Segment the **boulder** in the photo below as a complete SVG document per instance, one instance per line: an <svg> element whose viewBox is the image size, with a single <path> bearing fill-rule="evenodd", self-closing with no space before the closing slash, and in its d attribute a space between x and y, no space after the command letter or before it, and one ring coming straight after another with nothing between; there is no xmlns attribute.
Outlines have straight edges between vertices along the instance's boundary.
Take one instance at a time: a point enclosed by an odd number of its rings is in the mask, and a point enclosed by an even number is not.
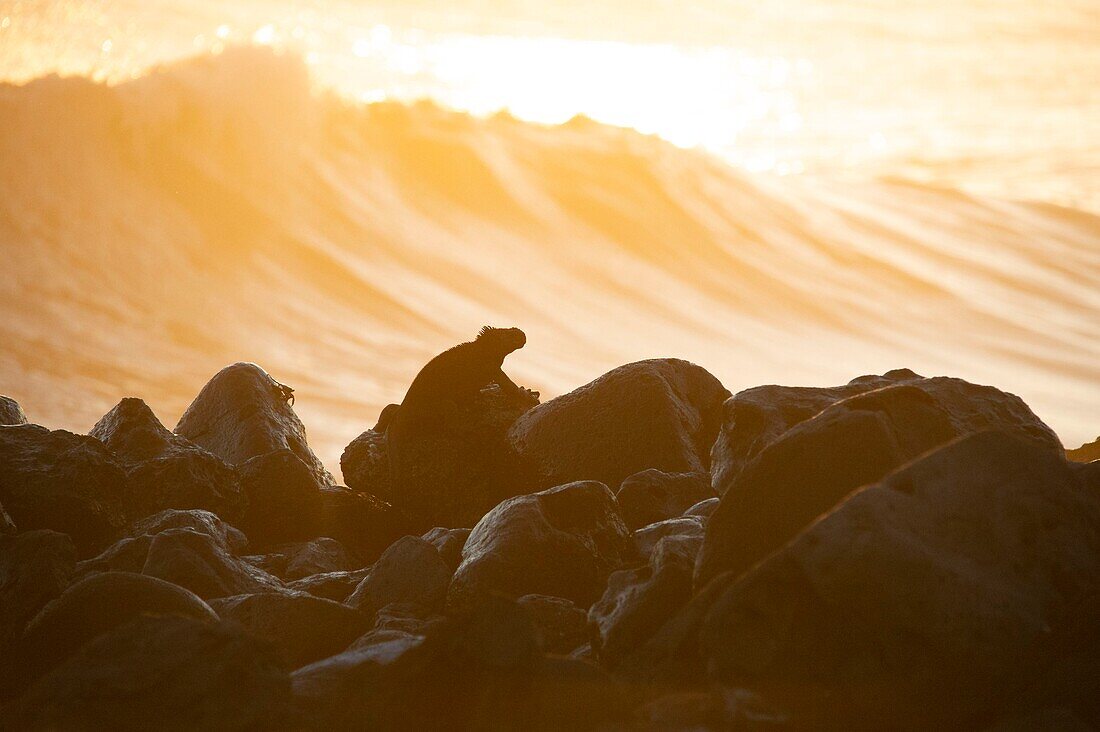
<svg viewBox="0 0 1100 732"><path fill-rule="evenodd" d="M5 710L5 724L14 729L209 729L228 730L283 729L302 727L291 702L288 678L273 653L259 641L228 625L173 615L138 617L96 638L35 683L24 695Z"/></svg>
<svg viewBox="0 0 1100 732"><path fill-rule="evenodd" d="M94 556L119 537L126 522L128 487L125 472L103 444L94 438L59 430L52 431L33 425L0 427L0 501L20 530L49 529L69 534L81 557Z"/></svg>
<svg viewBox="0 0 1100 732"><path fill-rule="evenodd" d="M705 522L702 518L695 516L681 516L669 519L651 524L635 531L632 536L639 556L648 558L655 549L659 542L667 537L673 537L682 538L697 548L701 547L705 532Z"/></svg>
<svg viewBox="0 0 1100 732"><path fill-rule="evenodd" d="M376 431L367 431L348 446L341 460L350 487L377 495L414 519L417 534L433 526L470 527L500 501L531 489L533 484L526 470L508 441L508 431L519 416L538 403L537 397L527 392L510 395L495 387L482 390L470 403L456 406L452 403L440 406L452 408L447 417L403 426L399 445L394 442L394 429L389 430L384 441ZM388 479L381 479L381 455L385 455L389 470Z"/></svg>
<svg viewBox="0 0 1100 732"><path fill-rule="evenodd" d="M370 615L387 605L398 602L412 602L432 609L442 607L453 572L432 544L418 537L405 536L389 547L376 562L371 572L360 584L348 599L348 604Z"/></svg>
<svg viewBox="0 0 1100 732"><path fill-rule="evenodd" d="M322 509L321 487L311 469L290 450L282 449L248 459L238 466L242 491L247 505L237 523L254 547L270 547L279 544L309 539L318 535L321 529Z"/></svg>
<svg viewBox="0 0 1100 732"><path fill-rule="evenodd" d="M661 539L652 553L648 564L642 567L617 571L610 575L604 594L589 610L588 619L594 631L593 649L603 665L613 669L626 656L654 635L674 613L691 599L695 552L691 544L679 536Z"/></svg>
<svg viewBox="0 0 1100 732"><path fill-rule="evenodd" d="M381 416L374 428L365 431L345 447L340 459L341 472L347 485L354 490L362 491L377 495L391 495L389 458L385 430ZM400 406L390 404L386 408L392 414Z"/></svg>
<svg viewBox="0 0 1100 732"><path fill-rule="evenodd" d="M712 497L701 501L688 508L683 514L685 516L696 516L701 518L706 522L713 514L716 510L721 500L717 497Z"/></svg>
<svg viewBox="0 0 1100 732"><path fill-rule="evenodd" d="M334 601L305 595L294 596L268 593L237 596L213 600L211 605L223 620L231 621L243 627L252 634L271 643L278 652L284 667L291 670L341 652L353 641L367 631L371 625L370 617L352 608Z"/></svg>
<svg viewBox="0 0 1100 732"><path fill-rule="evenodd" d="M445 620L444 616L438 613L435 608L412 602L395 602L385 606L378 611L375 617L375 623L372 630L378 633L397 631L414 635L426 635L437 624Z"/></svg>
<svg viewBox="0 0 1100 732"><path fill-rule="evenodd" d="M1100 501L1084 489L1062 456L1041 443L1000 432L984 432L957 440L856 493L742 577L731 571L713 580L698 633L697 646L711 676L721 682L817 689L794 712L809 726L918 729L956 727L995 709L1005 691L1017 688L1034 672L1033 652L1080 602L1100 589Z"/></svg>
<svg viewBox="0 0 1100 732"><path fill-rule="evenodd" d="M654 469L648 469L625 478L615 495L625 522L632 531L659 521L679 516L698 502L715 497L708 473L668 473Z"/></svg>
<svg viewBox="0 0 1100 732"><path fill-rule="evenodd" d="M174 431L233 465L239 465L251 459L274 451L289 450L304 463L319 485L329 485L335 482L307 444L305 428L292 408L293 390L275 380L255 363L236 363L221 370L207 383L181 417Z"/></svg>
<svg viewBox="0 0 1100 732"><path fill-rule="evenodd" d="M540 649L546 653L567 655L588 642L588 625L586 613L572 602L563 598L532 594L523 596L517 600L517 605L528 612L534 625Z"/></svg>
<svg viewBox="0 0 1100 732"><path fill-rule="evenodd" d="M21 407L17 401L9 397L0 395L0 426L11 425L20 425L27 424L27 418Z"/></svg>
<svg viewBox="0 0 1100 732"><path fill-rule="evenodd" d="M75 548L69 536L47 530L37 530L10 536L0 536L0 693L8 686L12 675L16 641L20 638L27 623L51 600L59 596L69 584L75 571Z"/></svg>
<svg viewBox="0 0 1100 732"><path fill-rule="evenodd" d="M907 369L896 369L883 374L857 377L845 385L834 387L797 387L766 385L746 389L727 399L723 406L721 428L711 451L712 484L720 494L725 492L747 464L789 429L813 417L829 406L846 398L894 384L923 379L919 375Z"/></svg>
<svg viewBox="0 0 1100 732"><path fill-rule="evenodd" d="M147 557L149 548L153 540L153 534L141 534L131 537L124 537L95 557L78 562L74 579L83 579L92 575L104 572L122 572L141 573Z"/></svg>
<svg viewBox="0 0 1100 732"><path fill-rule="evenodd" d="M1100 438L1098 438L1090 443L1085 443L1078 448L1066 451L1067 458L1075 462L1084 463L1100 460Z"/></svg>
<svg viewBox="0 0 1100 732"><path fill-rule="evenodd" d="M321 510L319 535L331 537L340 542L350 554L350 559L358 566L366 565L376 560L384 550L399 538L417 530L412 520L391 505L370 494L354 491L338 485L321 490Z"/></svg>
<svg viewBox="0 0 1100 732"><path fill-rule="evenodd" d="M285 581L291 581L322 573L348 571L355 568L346 551L340 543L328 537L320 537L310 541L287 544L275 547L269 554L245 557L246 561Z"/></svg>
<svg viewBox="0 0 1100 732"><path fill-rule="evenodd" d="M125 572L108 572L89 577L69 587L60 596L48 603L27 626L19 643L19 662L21 686L26 686L70 656L91 639L142 614L183 616L206 622L217 622L218 617L208 605L188 590L152 577Z"/></svg>
<svg viewBox="0 0 1100 732"><path fill-rule="evenodd" d="M580 481L504 501L485 516L474 528L463 549L463 560L455 574L448 597L448 605L454 608L471 607L493 592L516 598L530 594L540 594L569 599L585 609L599 596L609 573L620 566L632 553L629 537L612 495L605 485L594 481Z"/></svg>
<svg viewBox="0 0 1100 732"><path fill-rule="evenodd" d="M350 595L370 572L372 568L368 567L363 569L352 571L342 571L321 573L288 582L286 587L293 592L303 592L313 596L344 603Z"/></svg>
<svg viewBox="0 0 1100 732"><path fill-rule="evenodd" d="M154 535L170 529L179 528L186 528L208 536L220 547L230 554L239 555L247 549L248 541L243 533L214 514L209 511L197 509L180 510L176 509L168 509L134 522L130 532L131 536L139 536L143 534Z"/></svg>
<svg viewBox="0 0 1100 732"><path fill-rule="evenodd" d="M268 592L283 592L283 587L277 578L230 555L212 537L187 529L168 529L152 537L141 573L162 579L190 590L204 600L235 595Z"/></svg>
<svg viewBox="0 0 1100 732"><path fill-rule="evenodd" d="M655 359L624 365L577 389L532 409L516 420L508 435L521 456L537 466L546 486L580 480L595 480L617 489L625 478L649 467L672 473L709 472L710 450L720 425L722 404L730 394L717 379L699 366L677 359Z"/></svg>
<svg viewBox="0 0 1100 732"><path fill-rule="evenodd" d="M424 534L421 538L433 545L447 564L452 570L457 569L462 559L462 550L472 530L464 528L454 529L449 529L441 527L435 527Z"/></svg>
<svg viewBox="0 0 1100 732"><path fill-rule="evenodd" d="M1015 396L953 378L912 379L840 400L782 434L745 467L731 484L720 490L722 501L708 523L697 576L698 586L724 571L742 572L787 542L855 489L879 480L895 468L925 452L989 424L1019 436L1061 455L1058 439Z"/></svg>
<svg viewBox="0 0 1100 732"><path fill-rule="evenodd" d="M2 505L0 505L0 535L8 535L17 533L17 528L14 522L4 509Z"/></svg>
<svg viewBox="0 0 1100 732"><path fill-rule="evenodd" d="M104 443L121 463L134 465L175 453L200 450L194 443L167 430L144 401L138 398L129 397L123 399L95 424L89 434Z"/></svg>

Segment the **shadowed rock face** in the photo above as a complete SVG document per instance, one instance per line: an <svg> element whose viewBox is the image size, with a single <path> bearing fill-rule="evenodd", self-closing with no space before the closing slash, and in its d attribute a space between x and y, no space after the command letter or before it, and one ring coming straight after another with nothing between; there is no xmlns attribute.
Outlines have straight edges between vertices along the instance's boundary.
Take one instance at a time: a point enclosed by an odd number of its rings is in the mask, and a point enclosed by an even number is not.
<svg viewBox="0 0 1100 732"><path fill-rule="evenodd" d="M715 496L710 484L710 476L706 473L666 473L652 468L630 476L624 481L615 495L625 522L630 529L635 530L653 523L678 516L698 502Z"/></svg>
<svg viewBox="0 0 1100 732"><path fill-rule="evenodd" d="M1094 461L1100 460L1100 437L1092 442L1084 444L1078 448L1066 451L1067 458L1076 462L1086 463Z"/></svg>
<svg viewBox="0 0 1100 732"><path fill-rule="evenodd" d="M21 425L27 423L27 419L20 405L12 398L5 396L0 396L0 426L7 425Z"/></svg>
<svg viewBox="0 0 1100 732"><path fill-rule="evenodd" d="M7 723L18 729L107 729L125 727L134 729L177 728L237 730L294 728L299 725L290 702L289 680L272 651L242 630L223 623L211 623L178 616L140 616L93 640L40 680L6 710Z"/></svg>
<svg viewBox="0 0 1100 732"><path fill-rule="evenodd" d="M86 642L119 625L143 614L183 616L206 622L217 622L218 617L208 605L188 590L155 578L127 572L109 572L94 575L74 584L49 604L29 623L19 644L19 664L22 685L27 685L74 653Z"/></svg>
<svg viewBox="0 0 1100 732"><path fill-rule="evenodd" d="M127 520L128 484L124 470L103 444L94 438L59 430L53 432L34 425L0 426L0 501L20 530L50 529L69 534L80 556L89 556L99 552L120 536Z"/></svg>
<svg viewBox="0 0 1100 732"><path fill-rule="evenodd" d="M1017 397L989 387L970 384L958 379L917 377L838 401L774 439L720 491L724 496L709 523L696 577L699 587L723 571L742 572L790 540L856 488L877 481L902 464L957 437L990 428L1005 430L1060 455L1061 447L1055 436Z"/></svg>
<svg viewBox="0 0 1100 732"><path fill-rule="evenodd" d="M206 509L232 521L238 520L244 504L237 472L220 458L166 429L143 401L134 397L123 400L95 424L90 434L104 443L126 468L132 497L129 506L131 516L142 517L167 509Z"/></svg>
<svg viewBox="0 0 1100 732"><path fill-rule="evenodd" d="M448 606L458 609L476 605L493 592L515 598L530 594L541 594L565 598L585 608L599 596L608 574L632 554L628 533L610 491L602 484L592 481L581 481L506 500L485 516L472 531L462 552L463 560L454 576L448 598Z"/></svg>
<svg viewBox="0 0 1100 732"><path fill-rule="evenodd" d="M291 393L255 363L237 363L222 369L203 388L176 425L175 432L233 465L241 464L250 459L277 450L289 450L305 464L320 485L331 485L335 481L308 446L305 429L289 402Z"/></svg>
<svg viewBox="0 0 1100 732"><path fill-rule="evenodd" d="M966 437L928 455L870 487L855 494L781 550L735 581L732 572L715 580L718 596L708 598L697 646L714 679L819 683L832 690L831 708L870 727L956 726L998 703L1028 679L1033 667L1033 653L1078 604L1100 588L1100 500L1084 489L1062 458L1047 447L1001 433L988 432Z"/></svg>
<svg viewBox="0 0 1100 732"><path fill-rule="evenodd" d="M412 602L431 610L439 609L443 604L453 572L433 545L421 538L405 536L389 547L379 558L371 572L348 599L348 604L370 615L391 603L402 602Z"/></svg>
<svg viewBox="0 0 1100 732"><path fill-rule="evenodd" d="M507 439L508 431L518 417L539 402L530 392L509 393L495 387L480 391L470 400L441 406L437 419L412 421L402 425L399 451L391 443L393 435L384 434L381 425L365 432L347 446L341 459L341 466L349 487L376 495L410 516L422 531L433 526L470 527L494 506L504 499L532 489L534 485Z"/></svg>
<svg viewBox="0 0 1100 732"><path fill-rule="evenodd" d="M212 537L187 529L168 529L155 535L149 543L141 573L162 579L190 590L203 599L208 599L243 594L284 591L281 583L273 576L229 554Z"/></svg>
<svg viewBox="0 0 1100 732"><path fill-rule="evenodd" d="M656 359L624 365L565 395L538 406L520 417L511 428L509 436L518 453L538 467L546 486L577 480L597 480L616 490L625 478L650 467L669 472L708 472L710 450L720 424L722 403L730 394L717 379L699 366L677 359Z"/></svg>

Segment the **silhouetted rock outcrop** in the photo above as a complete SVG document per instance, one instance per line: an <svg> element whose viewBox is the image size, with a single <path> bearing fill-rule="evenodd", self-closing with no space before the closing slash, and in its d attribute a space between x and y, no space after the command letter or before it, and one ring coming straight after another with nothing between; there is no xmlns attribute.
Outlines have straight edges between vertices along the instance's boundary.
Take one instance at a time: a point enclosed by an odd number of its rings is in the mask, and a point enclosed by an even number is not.
<svg viewBox="0 0 1100 732"><path fill-rule="evenodd" d="M532 593L566 598L585 608L600 595L608 574L632 554L629 537L613 496L604 484L593 481L581 481L506 500L491 511L475 526L462 551L463 561L454 575L447 604L454 608L473 607L493 592L516 598Z"/></svg>
<svg viewBox="0 0 1100 732"><path fill-rule="evenodd" d="M127 470L131 496L129 511L132 516L141 517L166 509L207 509L229 520L236 520L244 506L237 472L220 458L166 429L143 401L134 397L122 400L95 425L90 434L103 442Z"/></svg>
<svg viewBox="0 0 1100 732"><path fill-rule="evenodd" d="M650 467L669 472L708 472L711 446L720 427L722 403L730 394L717 379L701 367L679 359L656 359L624 365L565 395L534 408L518 419L510 430L510 439L520 454L537 467L546 486L578 480L597 480L616 490L625 478Z"/></svg>
<svg viewBox="0 0 1100 732"><path fill-rule="evenodd" d="M21 425L27 423L27 418L18 402L11 398L6 396L0 396L0 426L9 425Z"/></svg>
<svg viewBox="0 0 1100 732"><path fill-rule="evenodd" d="M413 602L430 609L437 609L442 606L453 572L433 545L419 537L405 536L389 547L375 563L371 572L348 599L346 603L371 615L386 605L397 602Z"/></svg>
<svg viewBox="0 0 1100 732"><path fill-rule="evenodd" d="M1066 451L1067 458L1076 462L1085 463L1100 460L1100 438L1098 438L1090 443L1085 443L1078 448Z"/></svg>
<svg viewBox="0 0 1100 732"><path fill-rule="evenodd" d="M318 484L328 485L335 482L307 444L305 428L291 406L292 390L276 381L260 367L252 363L236 363L221 370L206 384L179 420L175 432L220 457L231 465L238 465L252 458L279 450L289 450L306 465Z"/></svg>
<svg viewBox="0 0 1100 732"><path fill-rule="evenodd" d="M337 539L354 557L356 565L361 566L375 561L384 550L402 536L418 531L418 523L390 504L370 494L351 490L341 486L332 486L321 490L321 513L319 534Z"/></svg>
<svg viewBox="0 0 1100 732"><path fill-rule="evenodd" d="M211 605L222 619L236 623L254 635L271 643L277 650L284 667L291 670L341 652L371 626L371 617L335 601L309 596L292 596L276 594L251 594L212 600Z"/></svg>
<svg viewBox="0 0 1100 732"><path fill-rule="evenodd" d="M471 400L451 405L447 418L434 422L419 422L404 426L402 450L396 459L388 446L388 439L373 429L363 433L345 449L340 463L349 487L376 495L410 516L421 529L433 526L470 527L500 501L531 488L532 483L507 439L508 430L518 417L539 402L530 392L507 393L498 388L487 388Z"/></svg>
<svg viewBox="0 0 1100 732"><path fill-rule="evenodd" d="M218 617L208 605L188 590L153 577L125 572L108 572L89 577L69 587L57 598L48 603L27 626L19 645L18 664L22 683L26 686L74 653L85 643L117 626L143 614L183 616L206 622L217 622Z"/></svg>
<svg viewBox="0 0 1100 732"><path fill-rule="evenodd" d="M250 563L285 581L291 581L322 573L332 572L349 571L355 568L344 547L334 539L327 537L320 537L311 541L293 543L275 547L267 554L244 557Z"/></svg>
<svg viewBox="0 0 1100 732"><path fill-rule="evenodd" d="M141 572L186 588L205 600L242 594L283 591L282 584L273 576L229 554L212 537L187 529L168 529L155 535L149 543L145 561Z"/></svg>
<svg viewBox="0 0 1100 732"><path fill-rule="evenodd" d="M1100 588L1100 500L1084 491L1062 457L1045 446L1000 433L985 432L954 442L852 496L788 545L737 580L734 572L717 578L699 629L698 647L713 679L824 685L824 696L809 695L801 701L810 726L825 719L859 720L864 727L921 728L956 726L990 710L1033 672L1029 654L1079 601Z"/></svg>
<svg viewBox="0 0 1100 732"><path fill-rule="evenodd" d="M51 431L34 425L0 427L0 501L20 530L51 529L70 535L80 556L90 556L102 550L121 535L127 519L128 484L124 470L103 444L94 438L63 431Z"/></svg>
<svg viewBox="0 0 1100 732"><path fill-rule="evenodd" d="M262 549L289 542L307 540L318 535L321 531L322 509L321 487L314 472L290 450L283 449L265 453L247 460L238 466L242 491L247 505L238 522L239 528L245 533L253 547Z"/></svg>
<svg viewBox="0 0 1100 732"><path fill-rule="evenodd" d="M778 436L738 473L731 483L718 489L724 498L709 521L696 579L701 584L723 571L742 572L797 535L800 531L858 487L875 482L900 465L959 436L988 428L1005 429L1061 455L1061 447L1053 433L1015 396L987 387L947 378L924 379L917 377L840 400Z"/></svg>
<svg viewBox="0 0 1100 732"><path fill-rule="evenodd" d="M178 616L142 616L99 636L33 685L25 694L7 709L5 723L16 729L157 729L161 728L238 730L295 728L301 725L291 704L289 683L273 652L243 631L223 623L211 623Z"/></svg>

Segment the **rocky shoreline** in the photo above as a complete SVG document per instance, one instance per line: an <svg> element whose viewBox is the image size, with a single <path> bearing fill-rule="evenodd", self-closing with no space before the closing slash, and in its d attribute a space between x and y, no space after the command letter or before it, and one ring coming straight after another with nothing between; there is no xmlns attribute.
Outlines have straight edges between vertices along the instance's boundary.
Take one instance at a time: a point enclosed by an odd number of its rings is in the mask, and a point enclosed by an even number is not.
<svg viewBox="0 0 1100 732"><path fill-rule="evenodd" d="M170 432L139 398L124 399L84 435L32 425L14 399L0 400L0 729L1094 729L1100 719L1100 462L1089 463L1096 444L1067 453L1054 433L1017 396L950 377L925 378L903 368L831 388L761 386L733 395L708 371L684 360L658 359L625 365L549 402L492 389L402 444L401 472L390 467L384 418L349 444L340 463L347 486L339 486L311 450L288 389L254 364L231 364L212 378Z"/></svg>

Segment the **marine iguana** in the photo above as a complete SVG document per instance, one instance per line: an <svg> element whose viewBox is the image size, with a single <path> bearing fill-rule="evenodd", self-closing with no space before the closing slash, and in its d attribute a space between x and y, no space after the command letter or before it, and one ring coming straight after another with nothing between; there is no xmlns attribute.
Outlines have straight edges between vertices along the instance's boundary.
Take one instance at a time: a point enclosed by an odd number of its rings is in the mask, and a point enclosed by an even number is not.
<svg viewBox="0 0 1100 732"><path fill-rule="evenodd" d="M496 384L509 396L526 394L501 369L506 355L526 345L526 337L522 330L515 328L496 328L484 326L474 340L457 345L431 359L419 372L408 389L399 409L381 416L379 422L391 433L395 426L409 427L413 424L429 426L427 421L444 417L457 406L471 402L485 386Z"/></svg>

